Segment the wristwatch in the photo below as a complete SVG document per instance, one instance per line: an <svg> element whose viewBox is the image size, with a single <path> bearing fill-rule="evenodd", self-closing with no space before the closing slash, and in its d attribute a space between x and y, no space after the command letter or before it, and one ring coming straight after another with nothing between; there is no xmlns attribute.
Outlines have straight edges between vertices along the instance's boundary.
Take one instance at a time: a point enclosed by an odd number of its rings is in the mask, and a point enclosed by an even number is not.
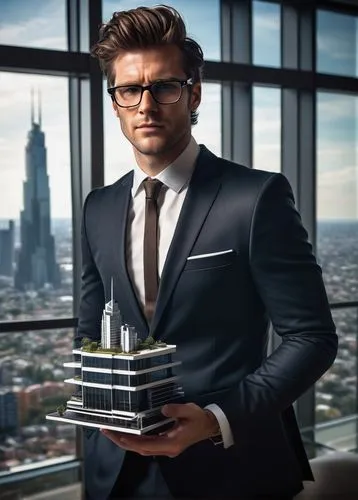
<svg viewBox="0 0 358 500"><path fill-rule="evenodd" d="M213 443L215 445L223 444L223 440L221 431L219 423L216 421L217 423L216 429L213 432L213 433L209 438ZM209 410L205 408L204 411L209 415L211 419L213 415L214 416L216 420L215 414Z"/></svg>

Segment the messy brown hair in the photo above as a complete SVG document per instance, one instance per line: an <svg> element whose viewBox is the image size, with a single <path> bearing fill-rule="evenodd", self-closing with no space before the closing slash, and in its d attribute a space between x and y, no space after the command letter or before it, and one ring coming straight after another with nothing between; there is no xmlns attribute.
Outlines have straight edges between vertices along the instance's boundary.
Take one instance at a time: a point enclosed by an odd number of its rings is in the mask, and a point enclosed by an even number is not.
<svg viewBox="0 0 358 500"><path fill-rule="evenodd" d="M114 85L113 61L117 58L119 50L130 50L170 44L176 45L182 51L184 70L188 78L193 78L193 83L201 82L204 59L202 50L198 43L187 36L185 24L179 12L171 6L159 5L154 7L139 7L131 10L114 12L109 22L101 25L99 32L99 41L91 48L91 54L98 59L102 70L107 79L109 88ZM198 115L197 111L191 111L191 125L197 124Z"/></svg>

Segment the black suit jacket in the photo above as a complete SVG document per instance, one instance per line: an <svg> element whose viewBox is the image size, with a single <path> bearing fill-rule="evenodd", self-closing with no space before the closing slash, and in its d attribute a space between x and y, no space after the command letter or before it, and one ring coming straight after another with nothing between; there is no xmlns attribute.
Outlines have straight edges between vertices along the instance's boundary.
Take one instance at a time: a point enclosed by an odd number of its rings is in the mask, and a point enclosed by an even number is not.
<svg viewBox="0 0 358 500"><path fill-rule="evenodd" d="M222 498L258 494L276 495L300 491L302 480L312 478L291 404L329 368L337 353L337 339L319 267L295 206L291 189L284 175L250 169L219 158L202 146L162 274L157 303L150 331L155 338L177 345L177 358L183 362L179 371L186 401L202 405L217 403L228 417L236 444L226 449L207 440L192 446L176 458L158 457L162 472L174 496L188 497L217 495ZM133 176L132 171L113 185L92 191L86 200L83 212L83 277L78 330L75 342L76 347L83 336L99 339L102 308L110 295L110 279L114 277L114 294L126 322L132 324L144 337L150 332L132 287L126 267L125 248L126 223ZM85 474L88 499L103 500L107 497L121 468L125 452L95 430L85 432ZM283 341L279 348L266 358L269 319ZM202 259L186 260L190 256L230 250L234 252Z"/></svg>

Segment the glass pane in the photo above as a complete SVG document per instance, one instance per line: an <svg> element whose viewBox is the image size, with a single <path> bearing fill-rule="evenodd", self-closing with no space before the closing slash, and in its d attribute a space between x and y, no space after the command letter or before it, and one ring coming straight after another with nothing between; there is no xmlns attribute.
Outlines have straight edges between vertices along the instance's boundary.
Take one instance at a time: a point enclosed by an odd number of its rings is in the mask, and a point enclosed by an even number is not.
<svg viewBox="0 0 358 500"><path fill-rule="evenodd" d="M263 87L253 87L253 162L254 168L275 172L281 172L281 89Z"/></svg>
<svg viewBox="0 0 358 500"><path fill-rule="evenodd" d="M322 93L317 94L317 251L319 262L323 269L323 273L330 302L353 301L358 299L358 207L357 202L358 176L357 149L358 143L357 124L358 97L350 95Z"/></svg>
<svg viewBox="0 0 358 500"><path fill-rule="evenodd" d="M221 124L221 84L203 83L202 90L202 101L198 109L199 113L198 124L192 127L192 133L198 144L203 144L218 156L221 156L221 133L222 129Z"/></svg>
<svg viewBox="0 0 358 500"><path fill-rule="evenodd" d="M0 422L0 441L2 445L0 457L0 471L11 474L25 469L58 463L75 458L76 453L75 438L75 425L53 422L45 419L46 414L53 412L59 405L64 404L73 392L73 386L63 382L72 375L73 369L63 368L63 362L71 360L73 329L51 330L20 332L0 335L0 351L7 354L1 363Z"/></svg>
<svg viewBox="0 0 358 500"><path fill-rule="evenodd" d="M30 2L27 0L1 0L0 33L0 44L6 45L21 46L48 49L67 50L66 8L66 0L33 0Z"/></svg>
<svg viewBox="0 0 358 500"><path fill-rule="evenodd" d="M110 99L105 89L104 91L104 109L105 163L105 184L113 183L126 173L133 169L134 159L132 148L130 143L126 140L121 131L118 120L114 115ZM203 83L202 90L202 101L198 109L199 115L198 124L192 127L192 132L194 137L198 143L204 143L214 154L221 155L221 84Z"/></svg>
<svg viewBox="0 0 358 500"><path fill-rule="evenodd" d="M61 471L61 465L57 465L56 469L60 471L51 474L43 473L37 475L30 470L30 477L25 475L22 481L18 477L9 483L1 484L1 478L5 473L0 472L0 498L3 500L80 500L83 498L81 495L82 484L80 482L80 474L79 465L69 468L66 463ZM29 466L23 466L26 470ZM41 467L41 462L38 466Z"/></svg>
<svg viewBox="0 0 358 500"><path fill-rule="evenodd" d="M358 76L357 66L358 60L358 46L357 42L358 32L358 19L357 17L326 11L317 11L317 71L324 73L335 74L354 77Z"/></svg>
<svg viewBox="0 0 358 500"><path fill-rule="evenodd" d="M68 103L68 82L66 78L6 73L0 73L0 285L0 320L20 320L72 316L72 223Z"/></svg>
<svg viewBox="0 0 358 500"><path fill-rule="evenodd" d="M333 365L316 384L316 437L315 441L338 450L345 451L355 450L358 446L357 425L358 421L357 416L357 363L358 317L356 308L347 308L332 311L339 335L339 349L337 357Z"/></svg>
<svg viewBox="0 0 358 500"><path fill-rule="evenodd" d="M168 4L178 10L183 17L186 24L187 32L188 36L194 38L200 45L204 53L205 60L221 60L220 49L220 0L197 0L194 2L191 0L173 0ZM122 10L126 10L138 7L138 6L151 7L157 4L151 0L143 0L135 3L130 0L103 0L103 20L108 21L112 16L113 12Z"/></svg>
<svg viewBox="0 0 358 500"><path fill-rule="evenodd" d="M253 1L253 62L255 65L270 66L276 67L281 66L281 18L280 5L273 3L261 1Z"/></svg>

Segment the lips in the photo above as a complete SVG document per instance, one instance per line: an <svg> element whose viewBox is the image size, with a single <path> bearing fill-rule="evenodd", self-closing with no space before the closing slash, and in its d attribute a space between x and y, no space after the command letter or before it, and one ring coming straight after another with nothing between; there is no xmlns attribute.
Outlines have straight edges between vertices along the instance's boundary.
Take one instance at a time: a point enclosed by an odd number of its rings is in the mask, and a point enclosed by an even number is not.
<svg viewBox="0 0 358 500"><path fill-rule="evenodd" d="M161 126L157 124L147 123L149 124L144 124L137 127L137 128L142 129L146 129L161 128Z"/></svg>

